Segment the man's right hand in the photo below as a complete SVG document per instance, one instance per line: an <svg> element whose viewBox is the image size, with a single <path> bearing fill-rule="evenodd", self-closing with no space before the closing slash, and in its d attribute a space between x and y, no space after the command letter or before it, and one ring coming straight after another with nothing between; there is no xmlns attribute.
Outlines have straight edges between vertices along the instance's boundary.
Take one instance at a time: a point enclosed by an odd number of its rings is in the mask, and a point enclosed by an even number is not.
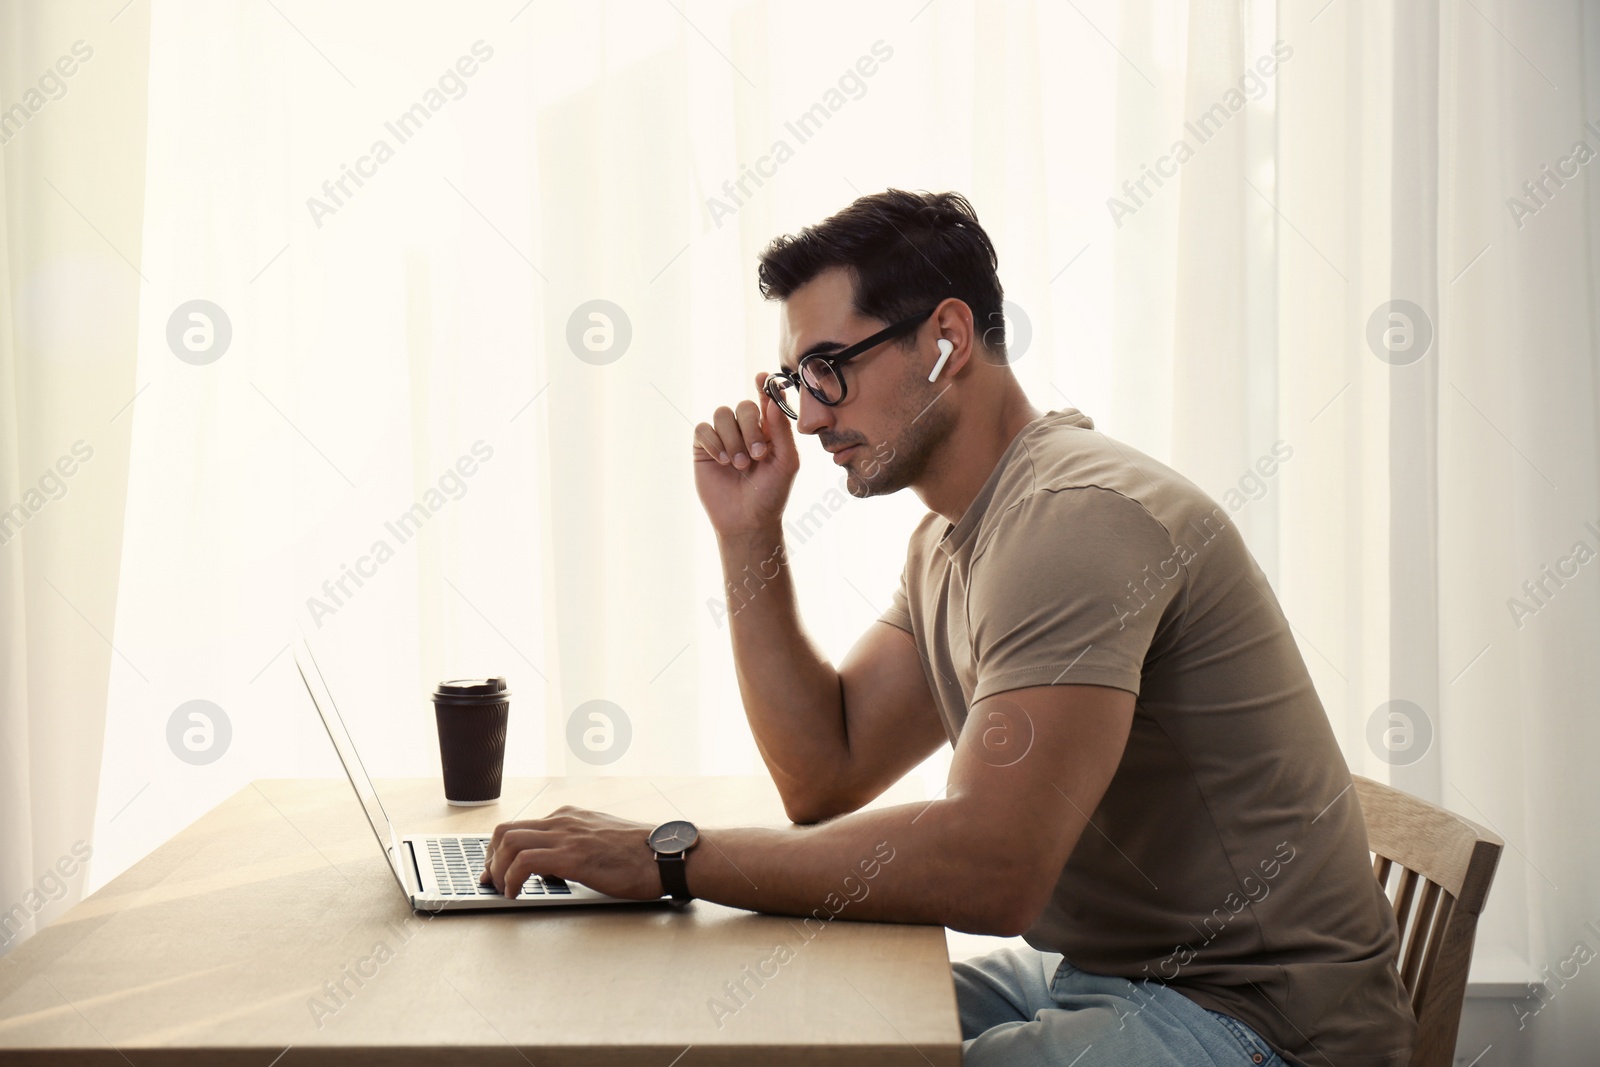
<svg viewBox="0 0 1600 1067"><path fill-rule="evenodd" d="M697 492L719 539L776 530L780 527L783 511L800 464L791 421L763 389L767 373L762 371L755 376L759 403L743 399L733 408L717 407L710 423L702 422L695 428L693 454Z"/></svg>
<svg viewBox="0 0 1600 1067"><path fill-rule="evenodd" d="M858 809L947 743L943 724L912 635L881 621L869 626L837 670L806 636L800 623L792 577L783 556L782 514L799 467L795 430L786 414L763 390L768 374L756 375L757 400L716 409L711 422L695 427L694 457L697 492L717 533L728 590L728 624L740 691L755 741L793 822L811 823Z"/></svg>

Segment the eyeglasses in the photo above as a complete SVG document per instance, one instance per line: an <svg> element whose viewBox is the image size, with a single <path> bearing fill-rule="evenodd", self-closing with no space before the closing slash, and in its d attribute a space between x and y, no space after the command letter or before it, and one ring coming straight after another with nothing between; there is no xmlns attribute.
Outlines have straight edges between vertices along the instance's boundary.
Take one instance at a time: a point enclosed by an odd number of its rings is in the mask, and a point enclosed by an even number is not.
<svg viewBox="0 0 1600 1067"><path fill-rule="evenodd" d="M829 406L837 405L845 399L848 391L839 365L886 341L906 333L928 318L939 306L935 305L925 311L896 323L852 345L833 353L813 352L799 359L796 373L781 369L766 379L763 389L791 419L798 419L799 387L802 383L809 393L820 402Z"/></svg>

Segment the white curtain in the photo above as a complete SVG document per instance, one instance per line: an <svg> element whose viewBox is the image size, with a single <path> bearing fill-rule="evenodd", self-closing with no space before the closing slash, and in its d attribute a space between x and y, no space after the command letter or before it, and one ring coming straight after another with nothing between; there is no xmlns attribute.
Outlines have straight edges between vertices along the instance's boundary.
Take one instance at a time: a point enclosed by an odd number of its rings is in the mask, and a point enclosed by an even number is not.
<svg viewBox="0 0 1600 1067"><path fill-rule="evenodd" d="M1352 765L1496 829L1507 841L1479 934L1457 1062L1583 1062L1600 1040L1600 983L1575 980L1600 947L1594 907L1600 863L1585 813L1600 804L1592 760L1600 749L1593 642L1600 629L1600 588L1588 563L1600 550L1600 383L1596 377L1594 213L1586 163L1600 147L1596 87L1587 80L1600 38L1594 5L1463 3L1332 4L1282 16L1279 35L1304 43L1282 77L1278 131L1277 361L1285 380L1305 387L1280 414L1318 412L1306 430L1305 466L1285 481L1278 585ZM1374 348L1387 323L1398 332Z"/></svg>
<svg viewBox="0 0 1600 1067"><path fill-rule="evenodd" d="M7 3L0 6L0 179L5 204L0 223L0 760L0 953L70 907L84 889L81 860L102 843L96 829L102 742L109 720L108 684L121 685L122 671L153 670L115 629L130 478L131 399L135 394L135 352L141 328L146 99L149 48L147 12L129 11L114 23L99 9Z"/></svg>
<svg viewBox="0 0 1600 1067"><path fill-rule="evenodd" d="M775 310L755 292L753 263L763 244L886 186L964 191L998 245L1019 375L1037 407L1079 406L1107 432L1175 466L1229 507L1280 594L1350 765L1495 827L1509 842L1480 935L1474 978L1512 988L1573 955L1600 878L1579 812L1596 810L1593 640L1600 618L1596 567L1571 562L1579 540L1598 550L1594 223L1586 165L1562 166L1600 102L1587 77L1600 36L1591 7L1498 1L1274 4L1229 0L769 4L748 2L498 3L461 7L107 2L0 5L0 108L20 100L81 39L94 52L5 144L0 363L0 507L12 506L81 438L95 453L0 549L5 702L0 727L0 907L11 908L79 838L93 845L92 865L32 918L44 923L252 778L338 773L284 646L296 621L306 628L374 774L437 773L427 687L444 677L501 672L514 689L508 774L760 773L734 685L714 543L691 486L690 429L775 364ZM913 496L857 502L813 447L791 497L790 546L805 618L820 647L840 657L887 602L921 506ZM1600 981L1586 975L1518 1031L1514 987L1475 1023L1507 1063L1594 1045Z"/></svg>

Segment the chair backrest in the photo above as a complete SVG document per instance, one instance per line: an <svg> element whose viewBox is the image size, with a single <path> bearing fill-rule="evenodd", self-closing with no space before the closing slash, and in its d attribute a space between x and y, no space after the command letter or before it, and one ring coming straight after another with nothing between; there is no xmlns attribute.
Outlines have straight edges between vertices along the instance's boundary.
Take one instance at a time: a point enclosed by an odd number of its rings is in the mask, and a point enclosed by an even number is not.
<svg viewBox="0 0 1600 1067"><path fill-rule="evenodd" d="M1454 1052L1478 917L1485 902L1504 842L1497 834L1463 817L1384 784L1359 776L1352 776L1365 820L1376 876L1392 902L1401 937L1399 969L1419 1025L1410 1067L1450 1067Z"/></svg>

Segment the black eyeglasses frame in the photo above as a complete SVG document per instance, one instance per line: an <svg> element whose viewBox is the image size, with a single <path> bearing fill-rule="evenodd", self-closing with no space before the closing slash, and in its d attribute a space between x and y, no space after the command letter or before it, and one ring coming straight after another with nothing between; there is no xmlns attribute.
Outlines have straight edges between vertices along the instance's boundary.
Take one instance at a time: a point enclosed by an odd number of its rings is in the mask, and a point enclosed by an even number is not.
<svg viewBox="0 0 1600 1067"><path fill-rule="evenodd" d="M764 390L791 419L798 419L798 414L783 401L780 389L774 389L775 385L799 385L804 387L813 397L826 406L835 406L845 400L848 394L847 382L838 367L849 360L886 341L905 334L931 316L939 305L935 304L925 311L892 324L860 341L836 352L808 354L799 361L795 373L782 369L765 379ZM827 365L839 382L841 396L831 402L805 380L805 368L814 360Z"/></svg>

